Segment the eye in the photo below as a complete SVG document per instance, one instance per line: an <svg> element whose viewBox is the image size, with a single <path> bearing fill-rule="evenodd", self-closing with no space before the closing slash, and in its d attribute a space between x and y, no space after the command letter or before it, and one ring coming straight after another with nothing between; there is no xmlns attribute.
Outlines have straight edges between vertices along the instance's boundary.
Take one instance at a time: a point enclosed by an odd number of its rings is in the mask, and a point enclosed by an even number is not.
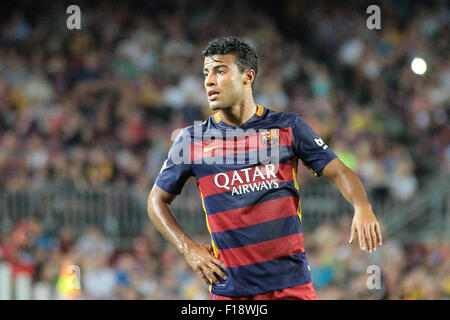
<svg viewBox="0 0 450 320"><path fill-rule="evenodd" d="M225 72L222 70L218 71L219 74L223 75Z"/></svg>

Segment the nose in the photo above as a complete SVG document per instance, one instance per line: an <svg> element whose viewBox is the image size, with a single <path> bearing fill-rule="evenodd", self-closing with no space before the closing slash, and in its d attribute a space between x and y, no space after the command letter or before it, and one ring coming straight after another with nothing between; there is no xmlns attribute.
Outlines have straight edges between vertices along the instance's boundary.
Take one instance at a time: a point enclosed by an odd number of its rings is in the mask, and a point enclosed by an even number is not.
<svg viewBox="0 0 450 320"><path fill-rule="evenodd" d="M213 74L208 74L205 78L205 87L210 87L215 85L216 83L216 82L215 78Z"/></svg>

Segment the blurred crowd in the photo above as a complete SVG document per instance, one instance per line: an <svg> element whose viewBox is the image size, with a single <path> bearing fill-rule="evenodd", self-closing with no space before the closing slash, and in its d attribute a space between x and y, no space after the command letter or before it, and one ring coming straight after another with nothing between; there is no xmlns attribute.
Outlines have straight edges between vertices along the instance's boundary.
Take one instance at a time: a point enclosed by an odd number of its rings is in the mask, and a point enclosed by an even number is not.
<svg viewBox="0 0 450 320"><path fill-rule="evenodd" d="M142 5L102 1L81 4L82 30L68 30L66 8L56 2L44 8L29 2L30 7L0 12L0 190L9 192L42 188L57 183L83 188L116 185L134 188L146 196L167 155L175 130L210 116L203 86L201 49L215 36L237 35L254 46L258 53L260 70L254 86L255 102L265 107L299 113L351 169L358 174L367 190L402 203L413 199L427 176L450 173L450 132L449 128L450 64L448 57L448 29L449 11L442 0L422 5L414 1L382 3L381 30L368 30L366 8L352 0L342 7L321 1L312 3L291 1L262 6L254 2L200 0L195 7L185 0L161 2L153 1ZM203 299L208 297L206 288L187 266L182 257L156 235L152 226L145 227L129 252L120 250L98 230L90 229L75 238L74 230L64 229L59 234L47 235L39 222L26 224L27 236L20 235L21 224L1 239L0 259L10 261L31 274L35 280L56 284L66 263L80 265L84 287L79 298ZM437 241L409 247L394 241L385 243L381 251L369 255L347 246L340 226L325 224L305 238L319 298L381 298L404 299L449 297L449 247ZM380 265L383 272L383 290L365 291L366 267L370 264ZM410 61L417 56L427 61L428 69L424 75L413 74ZM314 176L307 170L299 170L299 181L305 185Z"/></svg>
<svg viewBox="0 0 450 320"><path fill-rule="evenodd" d="M166 5L150 3L141 7L100 1L95 5L81 4L82 30L67 30L65 8L59 3L44 9L39 7L12 11L0 24L0 177L0 186L5 189L39 188L56 181L83 187L110 184L132 185L148 190L166 157L174 130L204 119L210 114L203 85L201 48L211 39L220 35L238 35L255 47L259 55L260 71L255 81L255 103L274 109L299 113L338 154L347 165L356 171L368 189L374 188L401 201L409 200L417 191L421 178L440 172L448 172L450 160L450 133L448 123L450 75L446 29L449 13L443 2L423 7L415 2L405 2L405 8L384 4L381 30L368 30L365 23L367 14L350 6L339 7L320 2L311 6L290 0L278 6L277 17L270 16L270 10L252 3L217 1L212 5L204 1L194 8L186 1L169 1ZM428 63L428 72L422 77L411 72L410 61L415 55L424 57ZM308 171L302 174L303 181L312 177Z"/></svg>
<svg viewBox="0 0 450 320"><path fill-rule="evenodd" d="M348 244L349 230L351 223L351 217L343 217L338 224L330 222L326 222L305 236L305 248L311 268L313 283L317 291L318 299L382 299L397 300L450 299L450 244L437 237L430 236L425 242L412 244L401 243L393 238L384 238L382 246L377 246L377 250L371 253L360 251L358 243Z"/></svg>
<svg viewBox="0 0 450 320"><path fill-rule="evenodd" d="M149 223L144 226L140 235L134 239L132 247L127 250L119 249L112 240L94 226L79 234L70 227L62 228L58 234L53 236L45 232L41 223L30 220L25 220L16 226L11 234L4 234L0 239L0 265L6 261L11 267L14 280L20 274L30 275L34 286L47 285L49 294L46 298L57 299L194 299L202 300L209 298L208 287L188 265L176 249L161 238L153 225ZM349 222L348 218L342 218L339 224L325 223L305 236L305 248L311 268L313 283L319 299L450 299L450 244L431 238L426 244L404 245L392 239L388 239L373 253L362 252L357 244L351 245L347 243ZM74 274L67 268L74 265L80 269L76 275L80 288L75 290L67 287L67 277ZM200 237L195 240L205 244L209 243L208 237ZM373 278L375 268L379 270L379 279Z"/></svg>
<svg viewBox="0 0 450 320"><path fill-rule="evenodd" d="M5 262L11 266L12 279L17 279L18 274L25 274L32 278L33 287L48 287L46 299L168 299L208 299L208 288L200 278L196 276L178 252L166 242L162 240L154 227L149 223L143 228L141 234L134 238L130 248L125 249L117 247L112 238L108 237L99 229L93 226L81 232L70 227L63 228L56 234L52 235L46 232L42 222L30 220L24 220L14 228L13 232L0 237L0 263ZM76 266L79 270L74 274L74 268L69 266ZM68 286L68 278L77 277L69 280L73 287ZM34 296L33 299L43 298ZM79 289L75 286L80 283Z"/></svg>

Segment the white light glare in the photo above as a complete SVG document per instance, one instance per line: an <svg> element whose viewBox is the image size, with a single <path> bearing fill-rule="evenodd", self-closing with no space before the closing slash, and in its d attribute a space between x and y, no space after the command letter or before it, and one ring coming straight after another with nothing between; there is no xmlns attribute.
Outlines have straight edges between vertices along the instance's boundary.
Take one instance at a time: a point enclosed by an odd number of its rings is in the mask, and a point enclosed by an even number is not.
<svg viewBox="0 0 450 320"><path fill-rule="evenodd" d="M411 64L411 68L414 73L419 75L423 75L426 71L427 69L427 65L425 60L419 57L415 57L412 61Z"/></svg>

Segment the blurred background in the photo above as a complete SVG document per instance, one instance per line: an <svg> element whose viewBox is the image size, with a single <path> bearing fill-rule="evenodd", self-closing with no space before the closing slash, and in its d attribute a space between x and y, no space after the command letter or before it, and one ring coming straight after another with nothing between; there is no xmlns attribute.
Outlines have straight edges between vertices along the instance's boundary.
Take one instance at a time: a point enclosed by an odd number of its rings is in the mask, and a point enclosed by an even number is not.
<svg viewBox="0 0 450 320"><path fill-rule="evenodd" d="M362 252L357 245L347 245L353 210L328 179L315 177L300 164L299 175L306 250L318 299L450 299L450 203L449 198L450 152L449 108L450 98L449 28L450 14L447 1L381 1L381 30L368 30L366 8L374 2L351 0L339 5L324 1L137 1L53 2L21 0L0 3L0 299L208 299L208 289L173 247L161 237L147 217L147 196L171 145L171 132L210 116L203 86L201 49L215 36L237 35L254 46L259 56L260 70L255 83L255 102L268 108L299 113L361 179L383 230L383 246L372 254ZM190 180L172 207L180 224L198 241L210 243L196 182ZM67 30L68 5L77 4L81 10L81 30ZM377 264L381 271L381 289L367 289L368 266ZM77 273L68 272L70 265L78 266Z"/></svg>

